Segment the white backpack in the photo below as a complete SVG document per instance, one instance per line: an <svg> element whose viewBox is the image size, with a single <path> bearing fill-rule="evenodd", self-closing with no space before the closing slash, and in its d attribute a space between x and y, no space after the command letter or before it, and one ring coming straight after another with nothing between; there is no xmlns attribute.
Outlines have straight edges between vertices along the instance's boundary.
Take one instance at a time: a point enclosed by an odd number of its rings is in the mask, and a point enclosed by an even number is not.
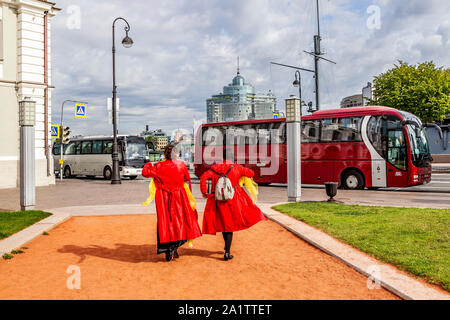
<svg viewBox="0 0 450 320"><path fill-rule="evenodd" d="M220 176L217 182L215 189L215 199L218 201L224 201L224 202L234 199L235 189L231 182L229 178L227 177L230 172L234 166L231 166L225 175L218 173L211 169L212 172Z"/></svg>

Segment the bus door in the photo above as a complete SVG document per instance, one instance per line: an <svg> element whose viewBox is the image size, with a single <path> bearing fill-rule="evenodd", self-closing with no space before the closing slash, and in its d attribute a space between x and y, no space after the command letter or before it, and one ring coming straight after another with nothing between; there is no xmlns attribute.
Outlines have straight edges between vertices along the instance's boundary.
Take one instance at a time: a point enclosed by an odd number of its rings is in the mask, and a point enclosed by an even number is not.
<svg viewBox="0 0 450 320"><path fill-rule="evenodd" d="M403 126L400 120L396 117L392 116L388 116L386 122L387 120L387 182L389 187L405 187L408 183L408 173L407 169L408 157L405 135Z"/></svg>
<svg viewBox="0 0 450 320"><path fill-rule="evenodd" d="M255 175L258 179L260 181L264 183L281 183L287 180L286 144L286 137L285 122L270 122L257 125L257 140L258 148Z"/></svg>

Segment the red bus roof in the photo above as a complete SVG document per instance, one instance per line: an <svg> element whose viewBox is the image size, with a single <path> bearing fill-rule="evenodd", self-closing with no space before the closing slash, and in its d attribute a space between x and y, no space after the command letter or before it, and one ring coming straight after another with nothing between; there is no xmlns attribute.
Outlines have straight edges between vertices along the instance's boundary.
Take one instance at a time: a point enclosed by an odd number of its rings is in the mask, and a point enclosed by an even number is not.
<svg viewBox="0 0 450 320"><path fill-rule="evenodd" d="M380 114L393 114L399 116L404 120L403 114L398 110L394 108L381 106L368 106L364 107L358 107L337 109L325 110L318 111L308 116L303 116L302 119L317 119L339 117L361 116L365 115ZM202 124L203 127L226 125L230 125L231 124L236 125L255 124L259 123L278 122L284 122L287 120L284 118L277 119L264 119L254 120L238 121L228 122L214 123Z"/></svg>
<svg viewBox="0 0 450 320"><path fill-rule="evenodd" d="M399 114L399 110L390 107L378 106L367 106L365 107L359 107L347 108L328 110L323 110L315 112L311 117L316 117L320 118L329 117L349 115L360 114L362 115L367 114L390 113Z"/></svg>

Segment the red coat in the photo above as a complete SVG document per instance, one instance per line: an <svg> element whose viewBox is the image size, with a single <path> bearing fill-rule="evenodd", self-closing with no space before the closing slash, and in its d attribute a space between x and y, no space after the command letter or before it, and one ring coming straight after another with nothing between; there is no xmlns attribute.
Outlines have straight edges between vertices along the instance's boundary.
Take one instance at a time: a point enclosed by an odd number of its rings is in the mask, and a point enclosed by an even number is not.
<svg viewBox="0 0 450 320"><path fill-rule="evenodd" d="M196 211L192 210L183 183L188 182L190 187L190 175L184 162L176 160L160 162L153 166L151 163L147 163L142 172L143 177L153 177L155 182L156 189L156 193L155 197L158 221L158 227L160 243L165 243L184 240L192 240L201 236L200 228L198 224Z"/></svg>
<svg viewBox="0 0 450 320"><path fill-rule="evenodd" d="M215 200L214 194L215 186L220 176L209 170L202 175L200 179L200 186L202 194L206 195L207 190L206 181L212 179L211 194L207 195L207 203L205 208L203 224L203 234L215 234L218 232L234 232L246 229L261 221L267 220L258 207L254 204L252 200L247 194L239 185L239 180L243 175L251 178L255 175L253 171L237 164L236 163L227 176L235 187L235 194L233 199L225 202ZM229 161L227 161L222 164L216 164L211 168L218 173L225 174L233 163Z"/></svg>

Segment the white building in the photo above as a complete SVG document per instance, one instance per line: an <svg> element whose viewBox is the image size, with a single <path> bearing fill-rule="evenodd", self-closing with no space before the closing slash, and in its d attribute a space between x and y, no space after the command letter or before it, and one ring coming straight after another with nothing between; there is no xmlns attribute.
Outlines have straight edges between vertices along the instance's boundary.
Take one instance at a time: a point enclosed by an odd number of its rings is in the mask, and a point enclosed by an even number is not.
<svg viewBox="0 0 450 320"><path fill-rule="evenodd" d="M0 142L0 188L14 188L20 185L19 167L20 146L19 111L19 101L29 97L36 102L35 150L36 186L44 186L55 183L55 178L53 172L53 166L50 149L51 143L50 133L51 123L51 92L53 88L51 83L51 45L50 41L51 33L50 19L59 11L52 2L41 0L0 0Z"/></svg>

